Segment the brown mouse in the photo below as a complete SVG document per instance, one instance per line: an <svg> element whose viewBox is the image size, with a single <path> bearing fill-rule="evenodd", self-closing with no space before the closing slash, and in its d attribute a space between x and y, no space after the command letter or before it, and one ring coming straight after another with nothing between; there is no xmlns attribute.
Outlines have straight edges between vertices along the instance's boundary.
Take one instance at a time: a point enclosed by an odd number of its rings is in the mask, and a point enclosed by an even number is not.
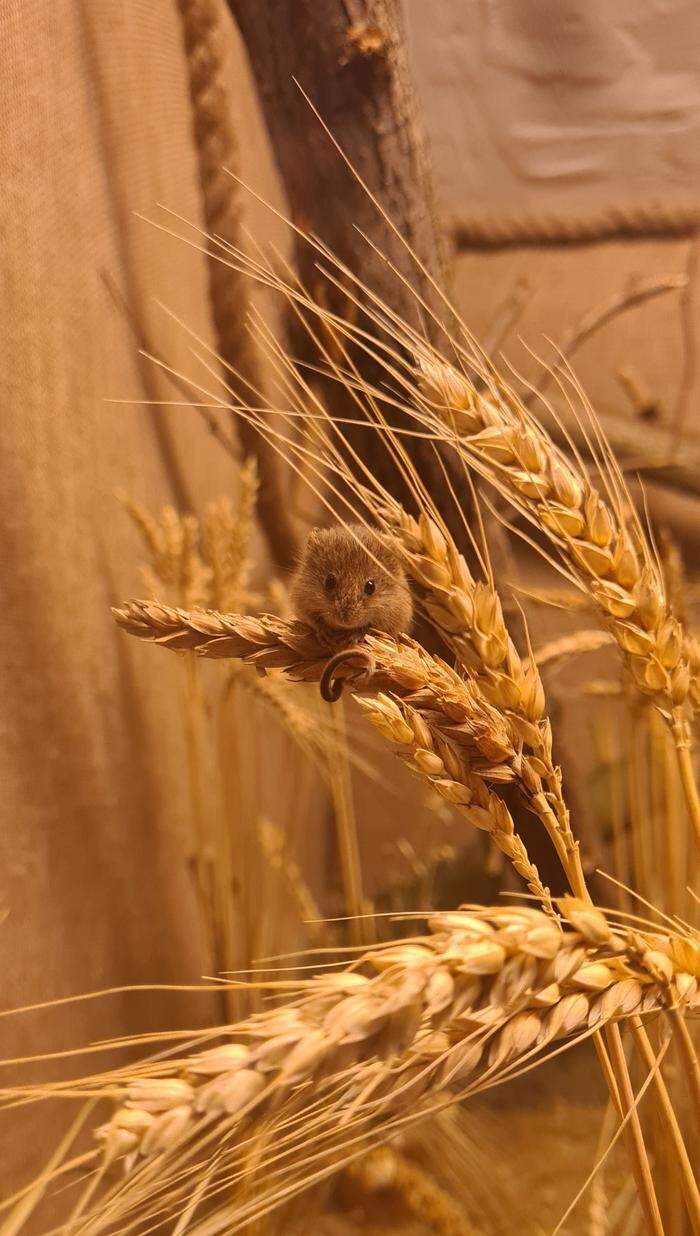
<svg viewBox="0 0 700 1236"><path fill-rule="evenodd" d="M347 527L336 526L326 529L314 529L309 533L301 561L292 582L291 597L295 615L313 628L318 636L329 646L342 647L357 641L371 628L395 635L409 628L413 611L412 599L403 568L397 556L372 532L360 525Z"/></svg>

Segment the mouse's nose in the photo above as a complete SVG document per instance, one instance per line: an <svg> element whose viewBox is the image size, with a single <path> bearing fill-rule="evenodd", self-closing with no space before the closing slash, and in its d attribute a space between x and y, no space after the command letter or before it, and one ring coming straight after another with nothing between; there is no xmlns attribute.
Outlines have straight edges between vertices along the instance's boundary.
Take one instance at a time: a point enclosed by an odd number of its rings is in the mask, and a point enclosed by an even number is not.
<svg viewBox="0 0 700 1236"><path fill-rule="evenodd" d="M357 622L358 616L358 606L354 597L347 595L338 599L337 611L339 619L344 625L351 626Z"/></svg>

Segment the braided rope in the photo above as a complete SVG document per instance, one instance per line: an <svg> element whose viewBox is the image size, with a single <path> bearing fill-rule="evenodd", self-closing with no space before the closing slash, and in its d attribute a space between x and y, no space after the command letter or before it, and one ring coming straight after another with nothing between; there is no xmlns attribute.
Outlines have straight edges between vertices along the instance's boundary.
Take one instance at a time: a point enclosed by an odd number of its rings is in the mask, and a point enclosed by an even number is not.
<svg viewBox="0 0 700 1236"><path fill-rule="evenodd" d="M672 207L653 201L643 205L610 207L583 217L541 214L495 218L489 215L461 217L454 222L453 237L457 250L503 248L520 246L573 245L613 239L680 238L693 236L700 226L700 210L696 204L680 204Z"/></svg>
<svg viewBox="0 0 700 1236"><path fill-rule="evenodd" d="M238 151L226 81L226 11L222 0L178 0L188 69L194 133L198 159L205 224L209 233L237 247L240 240L241 209L236 181L226 171L238 169ZM208 261L209 283L213 319L218 339L218 349L225 365L230 365L255 386L259 385L255 351L245 323L250 291L246 277L217 259L212 248ZM259 472L258 513L277 564L288 568L296 558L297 538L282 488L279 461L262 437L244 418L235 417L236 427L244 453L256 456ZM226 379L231 384L233 375L227 370Z"/></svg>
<svg viewBox="0 0 700 1236"><path fill-rule="evenodd" d="M208 231L233 244L239 244L241 210L235 183L225 169L238 170L238 151L232 125L229 100L223 78L225 62L221 4L214 0L178 0L188 67L194 131L202 190L205 222ZM250 341L243 324L247 296L243 276L215 260L210 260L209 273L213 313L225 360L233 360L245 376L252 376L255 366Z"/></svg>

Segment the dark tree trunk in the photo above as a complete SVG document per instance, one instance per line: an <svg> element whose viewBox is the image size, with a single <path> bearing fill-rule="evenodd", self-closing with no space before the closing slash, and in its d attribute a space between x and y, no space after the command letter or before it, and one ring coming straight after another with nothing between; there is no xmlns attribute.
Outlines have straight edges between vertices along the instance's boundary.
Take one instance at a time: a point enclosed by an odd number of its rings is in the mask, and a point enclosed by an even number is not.
<svg viewBox="0 0 700 1236"><path fill-rule="evenodd" d="M227 0L246 45L293 220L304 231L314 233L387 304L415 327L420 324L416 300L392 270L370 250L360 231L370 238L428 302L434 300L430 284L345 164L295 84L295 78L306 91L355 169L430 274L440 279L442 247L433 209L432 191L418 123L399 5L395 0ZM378 434L360 429L350 434L354 445L384 483L401 497L398 475ZM342 314L345 307L324 279L321 293L314 249L300 240L296 247L297 270L306 287ZM439 505L444 482L431 447L414 441L412 455ZM357 416L356 407L333 382L324 387L329 410L336 416ZM367 380L383 377L365 356L355 358ZM298 337L294 337L295 352L302 346Z"/></svg>
<svg viewBox="0 0 700 1236"><path fill-rule="evenodd" d="M370 252L353 226L358 224L423 291L422 281L402 244L392 235L361 186L354 180L303 98L294 79L304 88L350 161L431 273L438 273L438 243L431 192L407 61L399 7L395 0L228 0L245 42L294 221L318 235L396 309L416 319L412 297ZM300 253L301 274L308 274L310 257L307 246Z"/></svg>

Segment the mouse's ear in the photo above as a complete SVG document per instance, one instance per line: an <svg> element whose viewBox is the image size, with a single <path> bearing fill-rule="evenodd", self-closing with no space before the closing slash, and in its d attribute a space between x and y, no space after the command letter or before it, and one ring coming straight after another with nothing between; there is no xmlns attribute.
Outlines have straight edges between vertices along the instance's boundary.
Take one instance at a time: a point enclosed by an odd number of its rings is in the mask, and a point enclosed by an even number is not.
<svg viewBox="0 0 700 1236"><path fill-rule="evenodd" d="M307 538L307 545L310 549L318 545L323 537L323 531L319 528L312 528L309 532Z"/></svg>

